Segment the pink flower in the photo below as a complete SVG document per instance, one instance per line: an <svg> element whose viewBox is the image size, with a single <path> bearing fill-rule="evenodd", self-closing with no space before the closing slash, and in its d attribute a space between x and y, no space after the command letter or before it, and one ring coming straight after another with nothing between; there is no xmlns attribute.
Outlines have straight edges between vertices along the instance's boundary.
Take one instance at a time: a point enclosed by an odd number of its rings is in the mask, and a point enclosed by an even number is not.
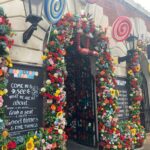
<svg viewBox="0 0 150 150"><path fill-rule="evenodd" d="M0 97L0 107L4 106L3 105L3 99L1 95Z"/></svg>
<svg viewBox="0 0 150 150"><path fill-rule="evenodd" d="M45 139L42 139L42 143L45 143Z"/></svg>
<svg viewBox="0 0 150 150"><path fill-rule="evenodd" d="M52 136L49 136L50 141L52 138Z"/></svg>
<svg viewBox="0 0 150 150"><path fill-rule="evenodd" d="M52 144L48 144L46 147L47 150L51 150L52 146Z"/></svg>

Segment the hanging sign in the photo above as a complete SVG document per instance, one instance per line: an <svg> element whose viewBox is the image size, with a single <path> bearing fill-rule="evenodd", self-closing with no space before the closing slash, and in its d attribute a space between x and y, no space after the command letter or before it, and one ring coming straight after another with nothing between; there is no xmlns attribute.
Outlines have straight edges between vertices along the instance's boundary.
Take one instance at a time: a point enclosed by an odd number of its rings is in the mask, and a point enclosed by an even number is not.
<svg viewBox="0 0 150 150"><path fill-rule="evenodd" d="M49 21L53 24L57 23L61 18L63 14L65 7L66 4L66 0L45 0L44 3L44 9L45 15L48 21Z"/></svg>
<svg viewBox="0 0 150 150"><path fill-rule="evenodd" d="M121 16L117 18L113 24L112 29L112 36L115 40L120 42L126 40L129 36L131 34L132 24L128 17L124 16Z"/></svg>
<svg viewBox="0 0 150 150"><path fill-rule="evenodd" d="M42 122L42 113L43 115L42 109L43 99L41 95L40 96L40 91L43 81L43 72L41 67L34 67L22 65L14 65L14 67L9 69L8 88L8 92L7 96L5 96L6 100L5 101L6 110L6 114L8 118L8 122L7 127L9 130L11 136L18 136L23 135L29 132L30 131L34 131L38 129L41 126Z"/></svg>

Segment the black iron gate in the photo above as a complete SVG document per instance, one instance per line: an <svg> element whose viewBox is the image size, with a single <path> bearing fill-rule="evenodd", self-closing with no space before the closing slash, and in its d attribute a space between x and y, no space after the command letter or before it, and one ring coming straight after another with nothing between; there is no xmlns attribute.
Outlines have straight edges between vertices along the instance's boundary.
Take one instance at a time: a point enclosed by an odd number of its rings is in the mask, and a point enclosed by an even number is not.
<svg viewBox="0 0 150 150"><path fill-rule="evenodd" d="M146 132L150 132L150 104L148 92L147 81L143 73L142 76L143 77L142 84L142 88L143 96L143 100L141 104L141 115L140 113L141 121L142 124L145 128Z"/></svg>
<svg viewBox="0 0 150 150"><path fill-rule="evenodd" d="M68 121L67 131L70 139L72 139L77 142L84 145L94 147L96 147L97 143L97 139L96 120L95 109L96 111L95 105L96 107L95 101L96 97L95 86L95 81L93 76L91 72L91 64L92 62L89 56L85 56L81 55L76 51L71 48L72 49L67 52L67 57L66 57L68 76L66 82L67 102L67 106L66 110L67 114L67 123Z"/></svg>

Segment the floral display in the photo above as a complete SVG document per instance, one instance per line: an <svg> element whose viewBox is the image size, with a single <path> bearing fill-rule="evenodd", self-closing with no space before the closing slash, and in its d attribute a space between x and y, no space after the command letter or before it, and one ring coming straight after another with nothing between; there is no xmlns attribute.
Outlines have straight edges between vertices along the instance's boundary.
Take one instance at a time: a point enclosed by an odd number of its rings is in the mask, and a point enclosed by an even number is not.
<svg viewBox="0 0 150 150"><path fill-rule="evenodd" d="M131 106L129 106L130 112L130 119L126 121L118 121L117 112L119 111L117 107L117 100L119 95L119 91L115 90L116 84L115 78L114 75L114 69L112 65L112 59L110 55L110 52L108 52L106 40L102 40L99 46L98 45L100 56L100 57L97 61L96 66L97 64L97 71L99 72L97 76L97 83L98 105L98 114L99 124L100 138L101 142L100 145L106 149L134 149L137 147L141 147L143 144L145 137L145 133L144 128L140 123L140 103L143 98L142 96L142 92L140 86L141 79L140 78L140 72L139 55L139 51L135 50L129 54L128 67L127 69L129 94L130 96Z"/></svg>
<svg viewBox="0 0 150 150"><path fill-rule="evenodd" d="M11 35L10 25L1 8L0 13L0 50L1 48L0 56L1 60L0 73L0 130L2 133L0 137L0 145L2 150L9 150L14 149L19 150L23 149L30 150L36 150L40 149L45 150L61 150L65 149L65 144L68 138L65 132L66 121L65 112L66 103L65 80L67 75L65 59L66 49L70 46L75 45L78 52L83 55L96 57L96 86L98 109L97 107L98 121L98 125L100 141L99 145L106 149L124 149L129 150L142 145L143 143L145 134L144 129L140 124L140 120L139 116L140 110L140 103L142 99L142 93L140 87L140 73L139 54L136 50L130 55L130 59L128 65L128 82L130 89L130 99L131 103L130 110L131 119L126 121L120 122L118 121L117 112L119 111L117 101L120 92L116 88L116 82L110 53L108 50L108 39L102 29L95 26L90 16L82 15L81 16L68 13L55 25L52 28L49 41L42 57L46 70L46 80L43 87L41 89L41 93L47 105L44 108L45 113L44 118L44 127L38 131L25 135L24 137L10 138L8 131L4 127L4 118L3 95L7 94L6 86L7 84L6 79L8 67L12 66L10 59L8 56L8 49L12 46L12 41L8 39L5 35Z"/></svg>
<svg viewBox="0 0 150 150"><path fill-rule="evenodd" d="M15 144L13 141L9 141L7 138L9 134L7 130L5 130L5 124L7 121L5 114L4 100L3 97L8 92L7 89L7 85L8 81L7 80L8 72L7 72L9 67L12 67L12 63L9 54L9 50L13 44L13 40L10 38L12 37L14 33L11 30L11 25L9 21L4 13L3 9L0 6L0 136L0 149L5 150L9 147L9 149L15 149Z"/></svg>

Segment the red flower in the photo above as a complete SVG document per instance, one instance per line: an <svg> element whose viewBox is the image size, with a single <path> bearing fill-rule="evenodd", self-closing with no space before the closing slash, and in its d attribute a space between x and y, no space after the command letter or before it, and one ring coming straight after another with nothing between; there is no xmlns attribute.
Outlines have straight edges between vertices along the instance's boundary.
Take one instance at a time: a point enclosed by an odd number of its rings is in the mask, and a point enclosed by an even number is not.
<svg viewBox="0 0 150 150"><path fill-rule="evenodd" d="M16 146L16 142L12 141L11 141L7 144L7 148L10 149L15 149L17 145Z"/></svg>
<svg viewBox="0 0 150 150"><path fill-rule="evenodd" d="M55 42L54 41L50 41L50 46L54 46L55 44Z"/></svg>
<svg viewBox="0 0 150 150"><path fill-rule="evenodd" d="M58 106L57 109L58 112L62 111L62 107L60 106Z"/></svg>
<svg viewBox="0 0 150 150"><path fill-rule="evenodd" d="M65 134L62 134L64 140L66 141L68 138L69 137Z"/></svg>
<svg viewBox="0 0 150 150"><path fill-rule="evenodd" d="M51 128L47 128L49 129L47 130L49 134L53 131L53 127L49 127Z"/></svg>

